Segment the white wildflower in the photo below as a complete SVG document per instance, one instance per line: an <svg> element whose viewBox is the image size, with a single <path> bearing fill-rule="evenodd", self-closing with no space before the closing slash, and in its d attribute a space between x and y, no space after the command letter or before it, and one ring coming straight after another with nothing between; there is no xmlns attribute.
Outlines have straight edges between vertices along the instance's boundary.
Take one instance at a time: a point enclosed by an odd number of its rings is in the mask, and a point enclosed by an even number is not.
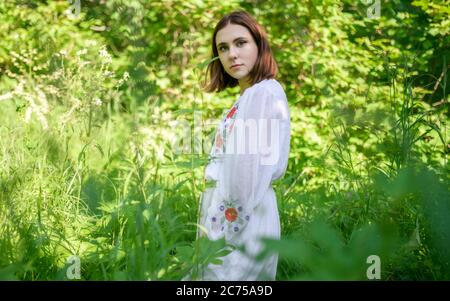
<svg viewBox="0 0 450 301"><path fill-rule="evenodd" d="M125 82L129 79L130 76L128 72L125 71L122 78L118 80L118 82L116 86L116 87L120 87Z"/></svg>
<svg viewBox="0 0 450 301"><path fill-rule="evenodd" d="M106 77L112 77L114 73L110 71L106 70L107 71L104 71L103 75Z"/></svg>
<svg viewBox="0 0 450 301"><path fill-rule="evenodd" d="M29 123L31 119L31 115L34 113L36 115L42 126L45 130L49 128L47 120L44 114L49 113L49 105L45 94L42 89L45 88L41 85L37 85L31 92L25 90L25 81L21 78L18 84L13 91L7 93L3 95L0 95L0 100L7 100L11 98L15 95L26 100L29 103L25 112L25 122Z"/></svg>
<svg viewBox="0 0 450 301"><path fill-rule="evenodd" d="M29 106L26 111L25 114L25 123L29 123L33 110L32 106Z"/></svg>
<svg viewBox="0 0 450 301"><path fill-rule="evenodd" d="M167 121L171 120L172 116L171 112L169 111L165 112L163 112L162 115L161 119L165 121Z"/></svg>
<svg viewBox="0 0 450 301"><path fill-rule="evenodd" d="M112 61L112 57L111 56L106 49L106 47L104 46L99 50L99 54L101 58L102 58L105 63L110 63Z"/></svg>
<svg viewBox="0 0 450 301"><path fill-rule="evenodd" d="M19 94L23 94L24 93L24 89L25 81L22 79L21 79L15 90L15 93Z"/></svg>
<svg viewBox="0 0 450 301"><path fill-rule="evenodd" d="M35 112L44 130L48 129L49 126L48 125L47 120L43 114L40 110L39 110L35 111Z"/></svg>
<svg viewBox="0 0 450 301"><path fill-rule="evenodd" d="M47 113L49 112L49 107L45 93L38 87L39 88L36 88L37 93L39 102L40 102L40 107L42 112Z"/></svg>
<svg viewBox="0 0 450 301"><path fill-rule="evenodd" d="M3 95L0 95L0 101L7 100L11 98L12 98L13 94L14 93L9 92Z"/></svg>
<svg viewBox="0 0 450 301"><path fill-rule="evenodd" d="M25 114L25 123L29 123L31 116L32 113L35 113L41 123L42 126L44 130L48 129L48 124L47 120L43 114L48 112L48 107L42 106L38 106L35 102L32 96L28 94L29 95L25 95L25 97L28 101L29 102L29 106L26 111ZM40 95L39 98L41 98L41 97ZM41 102L43 101L40 99Z"/></svg>
<svg viewBox="0 0 450 301"><path fill-rule="evenodd" d="M86 40L86 46L88 47L92 47L97 45L97 41L95 40Z"/></svg>
<svg viewBox="0 0 450 301"><path fill-rule="evenodd" d="M93 105L97 106L101 106L102 105L102 101L98 98L95 98L93 101Z"/></svg>
<svg viewBox="0 0 450 301"><path fill-rule="evenodd" d="M76 52L76 54L77 56L81 56L87 54L87 49L83 49Z"/></svg>
<svg viewBox="0 0 450 301"><path fill-rule="evenodd" d="M52 85L49 85L45 87L47 93L49 94L58 96L59 95L59 91L56 87Z"/></svg>
<svg viewBox="0 0 450 301"><path fill-rule="evenodd" d="M79 64L80 67L83 68L87 65L91 64L91 62L87 61L81 61Z"/></svg>
<svg viewBox="0 0 450 301"><path fill-rule="evenodd" d="M68 122L73 113L81 107L81 105L82 105L80 100L76 98L73 99L73 104L69 111L64 114L60 117L60 122L64 124Z"/></svg>

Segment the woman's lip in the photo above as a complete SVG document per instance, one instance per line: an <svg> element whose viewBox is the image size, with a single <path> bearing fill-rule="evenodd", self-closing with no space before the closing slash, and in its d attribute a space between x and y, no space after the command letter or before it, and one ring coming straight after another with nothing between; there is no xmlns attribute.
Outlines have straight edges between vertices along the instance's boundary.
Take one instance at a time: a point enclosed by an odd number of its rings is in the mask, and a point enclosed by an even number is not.
<svg viewBox="0 0 450 301"><path fill-rule="evenodd" d="M230 67L232 68L239 67L243 65L241 64L237 64L239 65L234 65Z"/></svg>

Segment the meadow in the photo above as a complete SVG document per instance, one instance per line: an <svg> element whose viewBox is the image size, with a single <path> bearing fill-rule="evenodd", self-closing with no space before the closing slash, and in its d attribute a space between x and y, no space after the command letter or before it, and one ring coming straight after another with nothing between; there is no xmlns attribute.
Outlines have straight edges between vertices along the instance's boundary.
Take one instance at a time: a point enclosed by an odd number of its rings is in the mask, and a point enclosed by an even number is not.
<svg viewBox="0 0 450 301"><path fill-rule="evenodd" d="M266 250L280 252L277 280L450 280L450 257L449 122L450 9L448 0L384 1L291 1L137 1L33 1L5 0L0 6L0 280L180 280L188 271L217 260L226 253L224 241L196 240L198 201L204 187L203 175L217 122L238 96L238 88L210 95L200 89L210 57L211 31L222 15L236 9L246 9L266 28L280 72L277 78L286 90L291 112L291 151L286 175L275 183L283 236L280 241L265 240ZM381 275L371 274L370 266L380 260Z"/></svg>

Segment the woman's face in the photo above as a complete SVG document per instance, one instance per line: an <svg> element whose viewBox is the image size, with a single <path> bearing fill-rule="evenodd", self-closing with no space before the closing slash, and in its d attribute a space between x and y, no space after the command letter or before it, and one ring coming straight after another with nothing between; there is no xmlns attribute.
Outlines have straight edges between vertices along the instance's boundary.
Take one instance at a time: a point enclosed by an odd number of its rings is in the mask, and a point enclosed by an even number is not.
<svg viewBox="0 0 450 301"><path fill-rule="evenodd" d="M232 77L240 81L240 85L244 79L244 81L248 81L249 77L247 77L255 64L258 54L257 46L251 34L247 28L240 25L230 23L216 33L216 45L221 63L227 73Z"/></svg>

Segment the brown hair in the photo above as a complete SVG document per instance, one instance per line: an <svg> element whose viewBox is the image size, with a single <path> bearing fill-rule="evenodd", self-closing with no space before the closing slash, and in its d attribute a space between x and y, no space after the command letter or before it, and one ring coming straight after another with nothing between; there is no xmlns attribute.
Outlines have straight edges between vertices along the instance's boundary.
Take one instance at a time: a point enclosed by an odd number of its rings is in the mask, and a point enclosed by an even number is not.
<svg viewBox="0 0 450 301"><path fill-rule="evenodd" d="M212 38L212 59L218 57L218 51L215 41L217 32L229 24L235 24L243 26L247 28L251 34L257 45L258 51L258 56L254 66L249 74L250 80L250 84L252 85L264 79L268 79L273 78L277 75L278 69L269 44L266 33L262 26L258 24L254 18L244 11L235 11L223 17L216 25ZM238 84L238 80L226 73L219 59L215 59L208 64L206 76L209 74L209 80L208 84L205 77L204 87L206 92L219 92L228 87L234 87Z"/></svg>

